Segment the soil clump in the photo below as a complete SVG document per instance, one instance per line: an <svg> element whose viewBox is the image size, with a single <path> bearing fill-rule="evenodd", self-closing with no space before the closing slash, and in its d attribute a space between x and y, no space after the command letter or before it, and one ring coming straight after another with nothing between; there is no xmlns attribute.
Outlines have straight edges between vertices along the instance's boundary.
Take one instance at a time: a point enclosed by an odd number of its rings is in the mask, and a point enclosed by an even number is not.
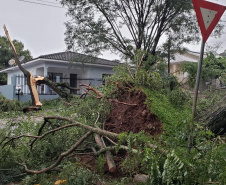
<svg viewBox="0 0 226 185"><path fill-rule="evenodd" d="M153 136L158 135L162 132L163 128L163 125L155 114L149 111L145 102L147 97L145 93L139 90L135 90L133 91L125 91L118 97L118 101L112 101L113 107L104 125L104 129L116 133L128 132L138 133L143 130L146 133L148 133Z"/></svg>

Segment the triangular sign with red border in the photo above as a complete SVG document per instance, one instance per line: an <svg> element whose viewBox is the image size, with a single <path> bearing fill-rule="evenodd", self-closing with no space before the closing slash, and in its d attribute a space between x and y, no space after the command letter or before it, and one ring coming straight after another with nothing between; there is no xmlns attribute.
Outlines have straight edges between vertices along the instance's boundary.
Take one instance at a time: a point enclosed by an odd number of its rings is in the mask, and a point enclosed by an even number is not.
<svg viewBox="0 0 226 185"><path fill-rule="evenodd" d="M226 8L226 7L221 5L206 1L202 0L192 0L197 17L201 32L202 34L204 44L205 43L215 27L219 21L224 12Z"/></svg>

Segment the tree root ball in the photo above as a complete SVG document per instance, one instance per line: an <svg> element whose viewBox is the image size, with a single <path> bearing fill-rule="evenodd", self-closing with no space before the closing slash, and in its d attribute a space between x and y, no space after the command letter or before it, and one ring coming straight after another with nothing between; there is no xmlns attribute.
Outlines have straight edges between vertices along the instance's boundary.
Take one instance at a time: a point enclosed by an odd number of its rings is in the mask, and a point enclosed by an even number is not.
<svg viewBox="0 0 226 185"><path fill-rule="evenodd" d="M131 92L128 91L123 93L118 99L118 100L120 102L112 101L113 107L104 125L106 130L116 133L128 132L138 133L143 130L144 131L152 135L158 135L162 132L163 128L163 125L155 114L151 112L147 109L147 105L145 103L147 97L146 97L145 93L139 90L135 90ZM122 102L124 103L119 103Z"/></svg>

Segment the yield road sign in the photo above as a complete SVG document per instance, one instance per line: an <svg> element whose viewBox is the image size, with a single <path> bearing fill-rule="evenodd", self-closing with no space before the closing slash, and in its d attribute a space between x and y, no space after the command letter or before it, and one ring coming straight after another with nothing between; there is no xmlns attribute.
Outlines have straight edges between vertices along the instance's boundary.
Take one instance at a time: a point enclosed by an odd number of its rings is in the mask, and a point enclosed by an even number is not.
<svg viewBox="0 0 226 185"><path fill-rule="evenodd" d="M200 28L202 35L204 44L208 38L219 21L224 12L226 8L226 7L221 5L210 2L203 0L192 0L196 14Z"/></svg>

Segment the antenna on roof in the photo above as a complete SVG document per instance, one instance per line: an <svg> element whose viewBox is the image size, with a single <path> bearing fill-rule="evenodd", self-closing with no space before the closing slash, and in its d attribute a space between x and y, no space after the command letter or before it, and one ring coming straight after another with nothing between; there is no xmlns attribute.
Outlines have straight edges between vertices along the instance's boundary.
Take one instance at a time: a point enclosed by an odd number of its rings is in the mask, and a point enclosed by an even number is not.
<svg viewBox="0 0 226 185"><path fill-rule="evenodd" d="M21 62L25 59L25 56L20 56L19 59L20 63Z"/></svg>
<svg viewBox="0 0 226 185"><path fill-rule="evenodd" d="M13 66L15 64L15 60L14 59L10 59L12 60L9 60L8 64L11 66Z"/></svg>

